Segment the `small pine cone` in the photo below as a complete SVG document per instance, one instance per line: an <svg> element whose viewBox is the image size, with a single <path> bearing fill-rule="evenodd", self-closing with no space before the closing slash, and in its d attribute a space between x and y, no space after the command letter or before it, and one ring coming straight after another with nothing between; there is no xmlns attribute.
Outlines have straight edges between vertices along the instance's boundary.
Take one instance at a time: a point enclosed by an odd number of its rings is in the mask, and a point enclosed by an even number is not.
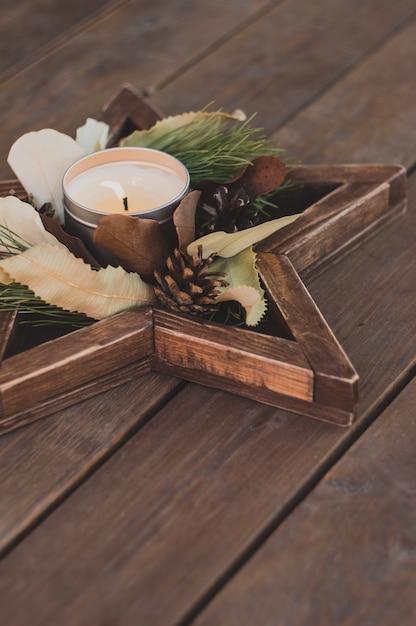
<svg viewBox="0 0 416 626"><path fill-rule="evenodd" d="M250 228L258 223L259 219L258 210L251 202L249 197L243 188L239 188L231 195L228 189L225 185L220 185L213 195L213 203L209 204L205 202L199 205L197 209L197 232L198 236L203 236L211 232L221 230L229 233Z"/></svg>
<svg viewBox="0 0 416 626"><path fill-rule="evenodd" d="M174 249L172 254L167 260L164 274L155 271L154 275L156 280L155 293L161 305L166 308L195 315L200 315L217 311L216 297L218 293L218 287L229 286L223 278L225 273L214 273L208 271L214 259L214 255L209 256L206 260L202 259L202 246L198 246L198 255L191 258L185 256L178 249Z"/></svg>

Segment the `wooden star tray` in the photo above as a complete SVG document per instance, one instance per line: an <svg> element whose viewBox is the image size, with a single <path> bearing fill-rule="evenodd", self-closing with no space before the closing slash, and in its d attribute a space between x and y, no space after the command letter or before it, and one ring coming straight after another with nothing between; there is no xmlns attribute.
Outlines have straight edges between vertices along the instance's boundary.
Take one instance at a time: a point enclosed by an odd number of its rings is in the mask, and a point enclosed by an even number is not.
<svg viewBox="0 0 416 626"><path fill-rule="evenodd" d="M269 300L269 326L255 330L231 327L189 316L149 307L126 311L85 328L41 341L40 331L21 328L14 313L0 313L0 432L6 432L31 422L74 403L153 371L170 374L191 381L251 398L257 401L342 426L349 426L354 421L358 382L357 373L309 293L303 281L308 276L323 269L367 238L377 229L403 212L406 206L406 174L403 167L396 165L307 165L295 167L291 175L296 187L279 195L279 206L286 204L290 212L304 211L300 218L257 246L259 271ZM110 124L110 143L113 144L136 128L143 129L152 125L162 116L137 94L132 86L124 85L103 108L100 118ZM0 194L6 196L12 186L22 197L26 194L17 181L4 181L0 186Z"/></svg>

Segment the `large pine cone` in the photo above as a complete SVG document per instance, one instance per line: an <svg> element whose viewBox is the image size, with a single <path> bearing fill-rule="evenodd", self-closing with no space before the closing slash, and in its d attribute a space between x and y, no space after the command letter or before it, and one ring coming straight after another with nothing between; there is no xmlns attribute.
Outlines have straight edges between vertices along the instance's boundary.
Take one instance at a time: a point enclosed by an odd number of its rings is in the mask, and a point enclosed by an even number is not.
<svg viewBox="0 0 416 626"><path fill-rule="evenodd" d="M202 246L199 246L197 255L191 258L182 254L178 249L174 249L172 255L167 259L165 272L163 276L158 271L154 273L157 283L154 288L156 296L163 307L176 311L199 315L216 311L218 307L215 301L218 294L218 287L225 287L229 285L223 278L226 274L208 272L214 258L212 255L206 259L202 259Z"/></svg>
<svg viewBox="0 0 416 626"><path fill-rule="evenodd" d="M258 210L256 206L252 204L249 197L243 188L238 188L234 193L230 193L228 189L225 185L220 185L213 194L213 200L211 205L205 202L198 205L196 218L197 222L197 235L200 237L214 231L224 231L229 233L250 228L258 223L259 219Z"/></svg>

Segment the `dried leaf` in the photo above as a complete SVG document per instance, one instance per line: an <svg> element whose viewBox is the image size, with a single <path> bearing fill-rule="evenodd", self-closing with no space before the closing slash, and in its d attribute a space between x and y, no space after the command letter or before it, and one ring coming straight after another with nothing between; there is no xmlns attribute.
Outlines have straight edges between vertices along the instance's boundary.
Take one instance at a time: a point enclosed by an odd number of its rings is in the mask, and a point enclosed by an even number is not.
<svg viewBox="0 0 416 626"><path fill-rule="evenodd" d="M73 138L52 129L44 129L39 131L33 131L25 134L15 141L10 150L7 161L17 177L28 193L33 195L34 201L39 209L44 203L50 202L55 210L59 219L63 224L64 218L62 195L62 179L67 168L73 163L86 154L83 149Z"/></svg>
<svg viewBox="0 0 416 626"><path fill-rule="evenodd" d="M187 246L195 239L195 214L198 201L201 195L199 191L191 191L183 199L173 213L173 221L176 228L180 251L185 254Z"/></svg>
<svg viewBox="0 0 416 626"><path fill-rule="evenodd" d="M227 186L231 195L240 188L244 188L249 197L252 202L258 197L270 193L278 188L284 181L286 174L286 166L281 160L273 156L260 156L253 159L251 163L244 168L238 175L226 182L222 182L209 180L202 181L195 186L202 192L201 202L205 201L209 204L215 191L220 184Z"/></svg>
<svg viewBox="0 0 416 626"><path fill-rule="evenodd" d="M95 271L81 260L76 258L64 247L56 247L49 244L38 244L22 253L0 261L0 279L8 283L15 281L28 286L37 296L49 303L73 312L81 312L94 319L101 319L132 307L153 304L155 300L153 287L143 282L137 274L127 272L120 267L116 268L111 266Z"/></svg>
<svg viewBox="0 0 416 626"><path fill-rule="evenodd" d="M94 243L111 253L126 270L138 273L144 280L154 281L154 269L161 271L164 267L170 252L170 248L168 240L161 228L160 224L156 220L114 214L104 216L95 230L94 237Z"/></svg>
<svg viewBox="0 0 416 626"><path fill-rule="evenodd" d="M212 254L216 254L222 257L228 258L237 254L249 246L253 245L296 220L300 214L295 215L291 215L268 221L251 228L232 233L226 233L223 231L217 231L204 236L196 240L189 245L187 249L187 253L192 256L197 252L199 244L203 247L203 258L206 258Z"/></svg>
<svg viewBox="0 0 416 626"><path fill-rule="evenodd" d="M27 203L22 201L15 196L8 196L4 198L0 198L0 224L17 235L23 240L29 244L34 245L40 243L49 243L53 245L59 245L59 243L53 235L46 231L42 222L39 214L34 207ZM0 244L0 254L8 251L7 247Z"/></svg>
<svg viewBox="0 0 416 626"><path fill-rule="evenodd" d="M202 111L182 113L178 115L166 117L158 121L148 130L135 131L123 140L120 145L125 146L137 146L144 147L153 146L154 142L169 133L194 122L197 123L208 119L229 120L236 120L241 121L245 119L244 112L237 110L232 114L228 114L220 112L206 112Z"/></svg>
<svg viewBox="0 0 416 626"><path fill-rule="evenodd" d="M286 167L284 163L276 157L270 156L261 156L253 159L252 164L247 166L238 179L235 180L239 187L243 187L249 196L251 200L276 190L284 181L286 174Z"/></svg>
<svg viewBox="0 0 416 626"><path fill-rule="evenodd" d="M211 266L211 270L217 272L225 272L227 281L230 285L226 287L219 287L220 294L216 298L216 302L224 302L233 300L239 302L246 312L246 318L245 323L249 326L256 326L265 313L266 309L266 304L264 296L264 291L261 287L258 272L255 266L256 256L251 247L244 250L231 258L216 258Z"/></svg>
<svg viewBox="0 0 416 626"><path fill-rule="evenodd" d="M87 118L85 124L77 129L76 134L76 141L84 150L87 155L100 150L105 149L107 144L109 131L109 125L102 121L98 121L92 118Z"/></svg>
<svg viewBox="0 0 416 626"><path fill-rule="evenodd" d="M84 243L80 238L70 235L65 231L57 220L42 214L40 217L45 229L55 237L57 241L61 243L68 248L73 255L84 260L88 264L95 268L99 268L100 264L93 256L86 247Z"/></svg>

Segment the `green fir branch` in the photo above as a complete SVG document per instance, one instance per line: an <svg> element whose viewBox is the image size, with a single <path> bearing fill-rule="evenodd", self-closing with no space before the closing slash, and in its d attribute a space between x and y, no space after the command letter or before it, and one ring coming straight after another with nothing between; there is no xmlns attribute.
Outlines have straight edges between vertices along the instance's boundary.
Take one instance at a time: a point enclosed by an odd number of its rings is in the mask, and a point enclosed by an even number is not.
<svg viewBox="0 0 416 626"><path fill-rule="evenodd" d="M81 313L68 311L48 303L39 297L26 286L16 282L6 285L0 284L0 312L18 311L19 315L19 323L35 326L54 325L58 324L80 328L91 324L96 321ZM23 252L29 248L31 244L4 224L0 224L0 258L6 258Z"/></svg>
<svg viewBox="0 0 416 626"><path fill-rule="evenodd" d="M254 116L244 122L234 121L225 122L223 118L213 116L194 120L169 132L146 144L147 147L164 151L174 156L186 166L190 174L191 184L208 179L225 181L236 175L256 157L261 156L279 156L282 150L270 141L263 133L263 129L249 126Z"/></svg>
<svg viewBox="0 0 416 626"><path fill-rule="evenodd" d="M9 257L19 253L23 252L29 248L32 244L10 229L5 224L0 224L0 258Z"/></svg>

